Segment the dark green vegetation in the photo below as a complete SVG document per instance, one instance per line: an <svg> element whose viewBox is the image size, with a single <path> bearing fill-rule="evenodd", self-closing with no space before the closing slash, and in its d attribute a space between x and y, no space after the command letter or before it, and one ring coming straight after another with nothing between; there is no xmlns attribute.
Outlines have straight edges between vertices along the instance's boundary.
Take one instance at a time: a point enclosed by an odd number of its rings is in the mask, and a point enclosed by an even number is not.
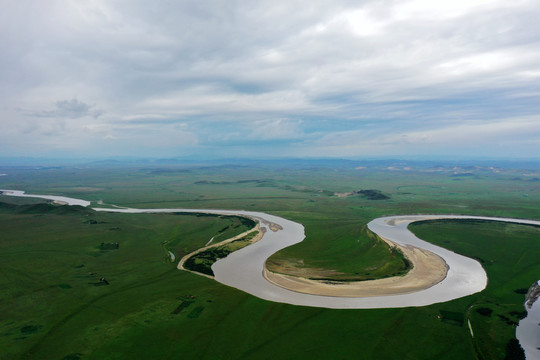
<svg viewBox="0 0 540 360"><path fill-rule="evenodd" d="M387 195L383 194L380 190L372 189L370 190L362 190L358 191L359 194L370 200L386 200L391 198Z"/></svg>
<svg viewBox="0 0 540 360"><path fill-rule="evenodd" d="M468 224L437 225L435 230L425 223L414 229L446 247L481 259L490 277L487 291L454 301L418 308L369 310L334 310L300 307L264 301L192 273L178 271L166 252L171 249L178 258L204 245L226 227L220 240L241 232L236 219L217 217L156 214L104 214L80 208L2 205L0 211L0 359L268 359L477 359L476 350L484 358L503 359L515 346L512 329L523 310L524 294L518 292L529 287L539 271L529 255L538 254L538 229L514 225ZM36 193L65 195L122 206L212 208L257 210L275 214L305 224L307 240L275 255L276 259L299 263L308 268L329 269L354 276L361 269L384 266L393 256L386 247L374 245L362 228L372 219L381 215L421 213L455 213L540 219L538 182L529 180L540 176L536 170L462 169L474 176L454 176L462 171L451 166L401 170L338 163L334 165L261 168L232 166L187 168L166 166L90 168L1 168L0 188L20 189ZM333 193L376 188L391 199L373 201L361 195L338 198ZM38 203L42 200L0 197L11 204ZM99 250L100 243L119 243L118 250ZM492 309L491 317L475 311L479 308ZM496 326L500 333L486 335L490 326ZM472 342L468 327L468 319L476 335ZM97 286L103 276L110 285ZM476 233L468 230L478 226Z"/></svg>
<svg viewBox="0 0 540 360"><path fill-rule="evenodd" d="M229 243L207 249L194 255L187 259L183 266L187 269L212 276L214 276L211 266L218 260L224 258L231 253L244 247L251 244L253 238L257 235L258 231L253 231L244 236Z"/></svg>
<svg viewBox="0 0 540 360"><path fill-rule="evenodd" d="M352 191L350 195L349 196L355 195L359 195L366 199L371 200L386 200L390 199L390 196L386 195L379 190L375 189L370 189L368 190L362 190Z"/></svg>
<svg viewBox="0 0 540 360"><path fill-rule="evenodd" d="M531 284L539 278L540 270L540 227L517 225L483 221L473 221L439 220L412 224L409 228L419 236L441 246L450 248L458 253L478 259L482 264L488 275L489 280L487 289L481 293L470 296L471 300L468 308L462 308L461 318L470 320L474 335L473 343L480 359L503 359L508 354L517 353L513 339L516 326L520 319L526 316L522 284ZM441 314L444 321L447 316Z"/></svg>

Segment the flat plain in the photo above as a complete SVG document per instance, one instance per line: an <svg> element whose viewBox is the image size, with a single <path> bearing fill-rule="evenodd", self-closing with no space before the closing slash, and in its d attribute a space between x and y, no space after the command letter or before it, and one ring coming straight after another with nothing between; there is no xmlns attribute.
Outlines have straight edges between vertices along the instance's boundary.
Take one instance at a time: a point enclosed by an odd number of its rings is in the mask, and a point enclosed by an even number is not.
<svg viewBox="0 0 540 360"><path fill-rule="evenodd" d="M0 359L141 359L145 358L226 359L308 358L359 359L503 359L514 354L515 325L523 314L524 290L539 278L540 230L529 226L489 223L444 221L416 224L410 228L422 238L480 261L488 273L489 285L483 292L445 303L416 308L369 310L335 310L294 306L264 301L201 276L177 270L169 251L178 258L205 245L214 235L223 240L247 229L235 218L178 214L101 214L88 209L45 204L35 199L19 199L2 196L0 210L0 257L2 262L0 282ZM535 169L511 169L469 165L460 167L419 164L357 164L337 162L214 166L184 166L165 164L96 164L78 167L1 167L0 188L25 190L30 193L63 195L89 200L100 206L241 209L271 213L304 224L307 238L301 243L281 251L270 258L269 265L286 272L296 269L339 280L390 276L398 272L403 260L365 230L366 223L382 215L421 214L462 214L540 219L540 172Z"/></svg>

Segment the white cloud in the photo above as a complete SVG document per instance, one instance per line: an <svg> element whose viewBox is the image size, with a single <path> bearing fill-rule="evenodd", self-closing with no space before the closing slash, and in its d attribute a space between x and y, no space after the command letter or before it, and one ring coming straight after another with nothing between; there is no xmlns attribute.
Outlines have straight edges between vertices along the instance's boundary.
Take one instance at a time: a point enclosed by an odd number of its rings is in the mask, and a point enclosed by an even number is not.
<svg viewBox="0 0 540 360"><path fill-rule="evenodd" d="M283 91L269 92L261 94L237 93L228 89L222 89L206 86L199 86L183 91L163 94L158 97L152 97L137 105L138 109L146 111L159 111L172 114L183 115L197 115L209 113L219 115L226 113L259 112L272 112L295 111L306 109L308 105L300 92L296 91Z"/></svg>
<svg viewBox="0 0 540 360"><path fill-rule="evenodd" d="M326 134L309 146L311 152L320 149L337 156L354 156L354 154L375 155L380 154L391 155L437 155L448 154L448 149L453 149L452 153L471 156L477 155L484 156L496 151L505 156L518 154L531 146L535 147L540 144L540 117L533 117L500 119L494 121L470 122L464 121L444 126L421 129L410 129L403 131L395 131L389 130L385 132L369 129L335 132ZM492 145L496 143L496 149Z"/></svg>
<svg viewBox="0 0 540 360"><path fill-rule="evenodd" d="M284 118L280 118L276 119L271 119L254 121L250 126L251 130L251 137L257 140L272 140L295 139L300 138L303 133L301 129L301 122Z"/></svg>
<svg viewBox="0 0 540 360"><path fill-rule="evenodd" d="M393 12L395 17L401 20L421 19L440 20L462 16L472 13L485 11L491 8L496 8L508 2L493 0L464 0L444 1L414 0L403 2L393 8Z"/></svg>
<svg viewBox="0 0 540 360"><path fill-rule="evenodd" d="M502 147L506 147L512 144L528 141L538 142L540 139L540 117L535 117L531 118L512 118L503 120L455 124L451 126L431 130L421 131L411 131L400 134L401 139L408 143L414 144L418 143L431 144L438 144L463 146L497 144ZM390 137L389 141L395 140L400 141L395 137Z"/></svg>

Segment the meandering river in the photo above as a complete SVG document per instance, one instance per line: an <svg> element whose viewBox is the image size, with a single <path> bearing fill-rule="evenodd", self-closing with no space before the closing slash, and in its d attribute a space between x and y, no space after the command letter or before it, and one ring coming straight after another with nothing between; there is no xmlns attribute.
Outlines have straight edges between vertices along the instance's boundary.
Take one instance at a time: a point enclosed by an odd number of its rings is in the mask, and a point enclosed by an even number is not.
<svg viewBox="0 0 540 360"><path fill-rule="evenodd" d="M410 245L428 250L440 256L448 264L448 273L444 280L428 289L406 294L370 297L338 297L314 295L296 292L275 285L266 280L263 275L265 260L279 250L300 242L305 238L304 227L300 224L277 216L264 213L240 210L192 209L161 208L155 209L113 208L92 208L96 211L127 213L165 213L182 212L248 216L259 220L261 228L268 228L260 241L241 249L218 261L212 267L216 281L243 291L266 300L297 305L341 309L357 309L398 308L414 306L423 306L455 299L481 291L487 286L487 276L480 263L475 260L460 255L417 238L407 227L412 222L424 220L447 219L476 219L536 225L540 225L540 221L519 219L475 216L451 215L433 215L391 216L374 219L368 224L368 228L379 236L404 246ZM5 195L43 198L71 205L89 206L90 202L83 200L59 196L41 195L27 195L23 191L9 190L0 190ZM272 231L264 224L273 223L282 227L277 231Z"/></svg>

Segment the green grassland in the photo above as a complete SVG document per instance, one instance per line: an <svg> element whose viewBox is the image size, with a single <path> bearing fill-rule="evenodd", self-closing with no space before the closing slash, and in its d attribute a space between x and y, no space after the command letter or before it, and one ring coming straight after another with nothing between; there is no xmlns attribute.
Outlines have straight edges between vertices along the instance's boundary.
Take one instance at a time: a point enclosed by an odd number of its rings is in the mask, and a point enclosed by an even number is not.
<svg viewBox="0 0 540 360"><path fill-rule="evenodd" d="M87 209L34 204L42 201L25 198L35 205L22 207L23 200L0 196L0 201L10 203L0 208L0 290L0 359L139 359L152 358L175 359L308 359L321 358L344 359L503 359L516 322L523 308L524 295L514 291L529 287L538 273L538 229L513 225L435 223L415 225L414 229L420 236L455 251L481 259L490 278L486 291L450 302L418 308L370 310L335 310L301 307L264 301L206 278L177 270L167 253L172 250L178 258L205 245L216 234L222 239L244 231L238 218L177 214L100 214ZM468 214L540 219L540 193L535 170L494 171L473 168L472 175L456 176L455 170L362 168L338 165L315 167L259 167L255 166L185 167L159 167L1 168L0 188L22 189L29 192L64 195L123 206L239 209L269 212L304 224L307 239L274 255L270 261L300 263L305 267L330 269L353 276L382 276L396 271L388 267L396 258L388 248L371 238L364 228L371 219L383 215L421 213ZM389 198L366 196L361 190L375 190ZM471 338L466 320L470 320L476 336ZM341 199L333 193L357 192ZM118 249L100 246L119 243ZM110 283L103 286L102 276Z"/></svg>
<svg viewBox="0 0 540 360"><path fill-rule="evenodd" d="M526 316L523 304L523 290L538 280L540 272L540 227L481 221L468 221L440 220L411 224L410 229L422 238L443 247L447 247L461 254L477 259L486 270L489 280L487 288L481 293L470 297L474 299L465 312L461 312L464 319L470 319L474 334L474 344L480 359L504 359L510 341L515 335L515 328L521 317Z"/></svg>
<svg viewBox="0 0 540 360"><path fill-rule="evenodd" d="M0 347L4 349L2 358L13 359L18 352L31 354L47 344L46 335L43 342L36 342L36 334L48 334L77 313L81 312L103 298L111 298L118 302L117 307L122 307L131 301L136 304L148 292L149 299L155 296L151 289L169 277L169 281L178 281L169 276L179 273L165 248L180 257L201 247L216 233L227 238L246 231L246 227L235 217L164 214L121 214L99 213L80 207L57 206L45 204L37 204L24 206L0 203L0 227L2 231L2 239L0 243L0 260L2 264L0 306L2 313ZM131 300L123 298L121 294L137 288L141 293ZM114 308L99 308L105 315L114 312ZM102 245L118 243L118 248Z"/></svg>

